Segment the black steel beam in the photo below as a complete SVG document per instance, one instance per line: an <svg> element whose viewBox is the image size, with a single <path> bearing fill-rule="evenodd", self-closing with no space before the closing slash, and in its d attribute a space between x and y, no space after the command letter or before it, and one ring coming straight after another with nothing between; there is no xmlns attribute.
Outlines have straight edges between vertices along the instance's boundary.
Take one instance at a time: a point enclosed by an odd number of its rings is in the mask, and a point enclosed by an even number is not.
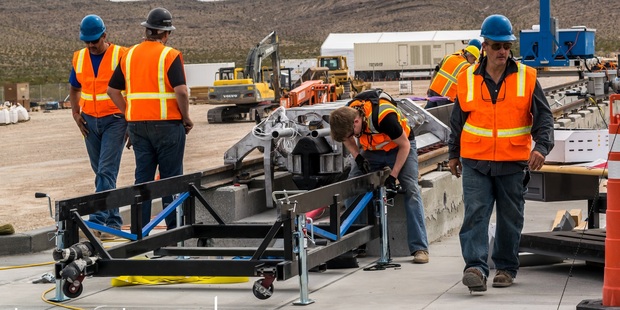
<svg viewBox="0 0 620 310"><path fill-rule="evenodd" d="M193 226L186 225L188 226L183 226L170 230L152 235L139 240L126 243L107 249L107 251L113 258L126 258L131 257L151 251L158 248L172 245L178 242L193 238L194 234Z"/></svg>
<svg viewBox="0 0 620 310"><path fill-rule="evenodd" d="M189 191L191 185L200 185L202 173L196 173L185 175L124 187L59 201L56 202L56 209L57 221L63 221L71 219L70 210L76 210L81 216L91 214L97 211L104 211L112 208L116 208L133 204Z"/></svg>
<svg viewBox="0 0 620 310"><path fill-rule="evenodd" d="M605 232L597 229L584 231L560 231L552 232L530 233L522 234L519 250L523 252L527 252L569 259L576 259L594 262L605 263Z"/></svg>
<svg viewBox="0 0 620 310"><path fill-rule="evenodd" d="M252 257L257 251L258 247L164 247L153 251L154 255L167 256L193 256L191 257L200 256L243 256ZM271 256L269 257L277 256L284 257L284 248L267 248L261 251L262 255L257 258Z"/></svg>
<svg viewBox="0 0 620 310"><path fill-rule="evenodd" d="M255 276L257 266L264 265L276 267L283 260L267 259L263 260L221 259L210 260L198 259L165 259L160 259L139 260L127 259L99 260L97 263L97 271L95 275L105 277L125 275L164 276L176 276L180 275L193 276Z"/></svg>
<svg viewBox="0 0 620 310"><path fill-rule="evenodd" d="M345 180L302 193L294 195L288 197L289 203L285 203L281 204L283 213L288 209L294 209L295 214L305 213L323 206L327 206L333 204L333 196L338 195L344 199L362 194L373 190L382 185L382 181L387 175L387 170L381 170L375 172Z"/></svg>
<svg viewBox="0 0 620 310"><path fill-rule="evenodd" d="M272 224L235 224L221 225L199 224L192 225L195 234L191 238L265 238L272 228ZM275 236L277 238L282 238L283 235L282 230L278 230Z"/></svg>

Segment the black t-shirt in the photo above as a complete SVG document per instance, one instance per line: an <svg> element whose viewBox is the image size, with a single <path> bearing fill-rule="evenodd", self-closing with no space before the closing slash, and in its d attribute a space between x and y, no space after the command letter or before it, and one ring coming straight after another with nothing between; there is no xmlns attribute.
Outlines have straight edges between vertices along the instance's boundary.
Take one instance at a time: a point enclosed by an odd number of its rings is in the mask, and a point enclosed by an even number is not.
<svg viewBox="0 0 620 310"><path fill-rule="evenodd" d="M393 140L397 139L401 136L403 132L403 128L399 120L397 113L389 113L378 123L378 131L387 135Z"/></svg>
<svg viewBox="0 0 620 310"><path fill-rule="evenodd" d="M167 75L171 85L173 88L180 85L186 85L186 81L185 76L183 65L179 54L175 59L168 70ZM108 86L115 89L124 90L126 87L125 78L121 69L120 64L115 70L109 82Z"/></svg>

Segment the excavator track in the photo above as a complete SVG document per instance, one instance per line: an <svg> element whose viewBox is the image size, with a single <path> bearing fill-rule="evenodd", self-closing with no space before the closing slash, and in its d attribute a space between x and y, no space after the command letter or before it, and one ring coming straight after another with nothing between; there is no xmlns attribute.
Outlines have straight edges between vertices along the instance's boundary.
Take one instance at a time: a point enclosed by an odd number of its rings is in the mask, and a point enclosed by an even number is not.
<svg viewBox="0 0 620 310"><path fill-rule="evenodd" d="M254 122L265 117L279 105L275 104L257 104L255 105L246 105L224 106L220 106L212 108L207 112L207 119L209 124L240 122Z"/></svg>
<svg viewBox="0 0 620 310"><path fill-rule="evenodd" d="M245 109L240 108L236 106L221 106L210 109L207 114L208 123L228 123L236 121L244 120L246 118L246 114L249 112L249 108L247 111L243 112Z"/></svg>

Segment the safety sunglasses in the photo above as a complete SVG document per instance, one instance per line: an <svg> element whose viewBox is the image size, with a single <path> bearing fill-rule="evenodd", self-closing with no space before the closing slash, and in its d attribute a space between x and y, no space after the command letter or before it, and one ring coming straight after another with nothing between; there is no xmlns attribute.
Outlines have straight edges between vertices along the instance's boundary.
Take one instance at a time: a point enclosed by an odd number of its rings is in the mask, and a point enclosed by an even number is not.
<svg viewBox="0 0 620 310"><path fill-rule="evenodd" d="M513 44L508 42L500 43L496 42L494 43L486 42L491 48L492 50L497 51L501 49L502 48L506 50L511 50L512 45Z"/></svg>
<svg viewBox="0 0 620 310"><path fill-rule="evenodd" d="M91 41L82 41L86 44L95 44L99 43L102 38L103 37L99 37L98 39Z"/></svg>

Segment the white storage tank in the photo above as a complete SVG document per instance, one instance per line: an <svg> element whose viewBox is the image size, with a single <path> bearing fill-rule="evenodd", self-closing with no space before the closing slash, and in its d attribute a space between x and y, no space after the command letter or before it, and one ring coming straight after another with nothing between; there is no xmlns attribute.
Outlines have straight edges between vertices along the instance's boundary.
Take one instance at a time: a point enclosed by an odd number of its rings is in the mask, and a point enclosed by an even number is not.
<svg viewBox="0 0 620 310"><path fill-rule="evenodd" d="M29 114L27 110L20 104L18 104L18 105L16 108L18 116L18 122L22 122L30 120Z"/></svg>
<svg viewBox="0 0 620 310"><path fill-rule="evenodd" d="M11 106L9 109L10 123L15 124L18 122L18 112L16 108L16 106Z"/></svg>
<svg viewBox="0 0 620 310"><path fill-rule="evenodd" d="M0 125L6 125L10 124L10 115L8 109L7 109L3 107L1 108L0 109Z"/></svg>

